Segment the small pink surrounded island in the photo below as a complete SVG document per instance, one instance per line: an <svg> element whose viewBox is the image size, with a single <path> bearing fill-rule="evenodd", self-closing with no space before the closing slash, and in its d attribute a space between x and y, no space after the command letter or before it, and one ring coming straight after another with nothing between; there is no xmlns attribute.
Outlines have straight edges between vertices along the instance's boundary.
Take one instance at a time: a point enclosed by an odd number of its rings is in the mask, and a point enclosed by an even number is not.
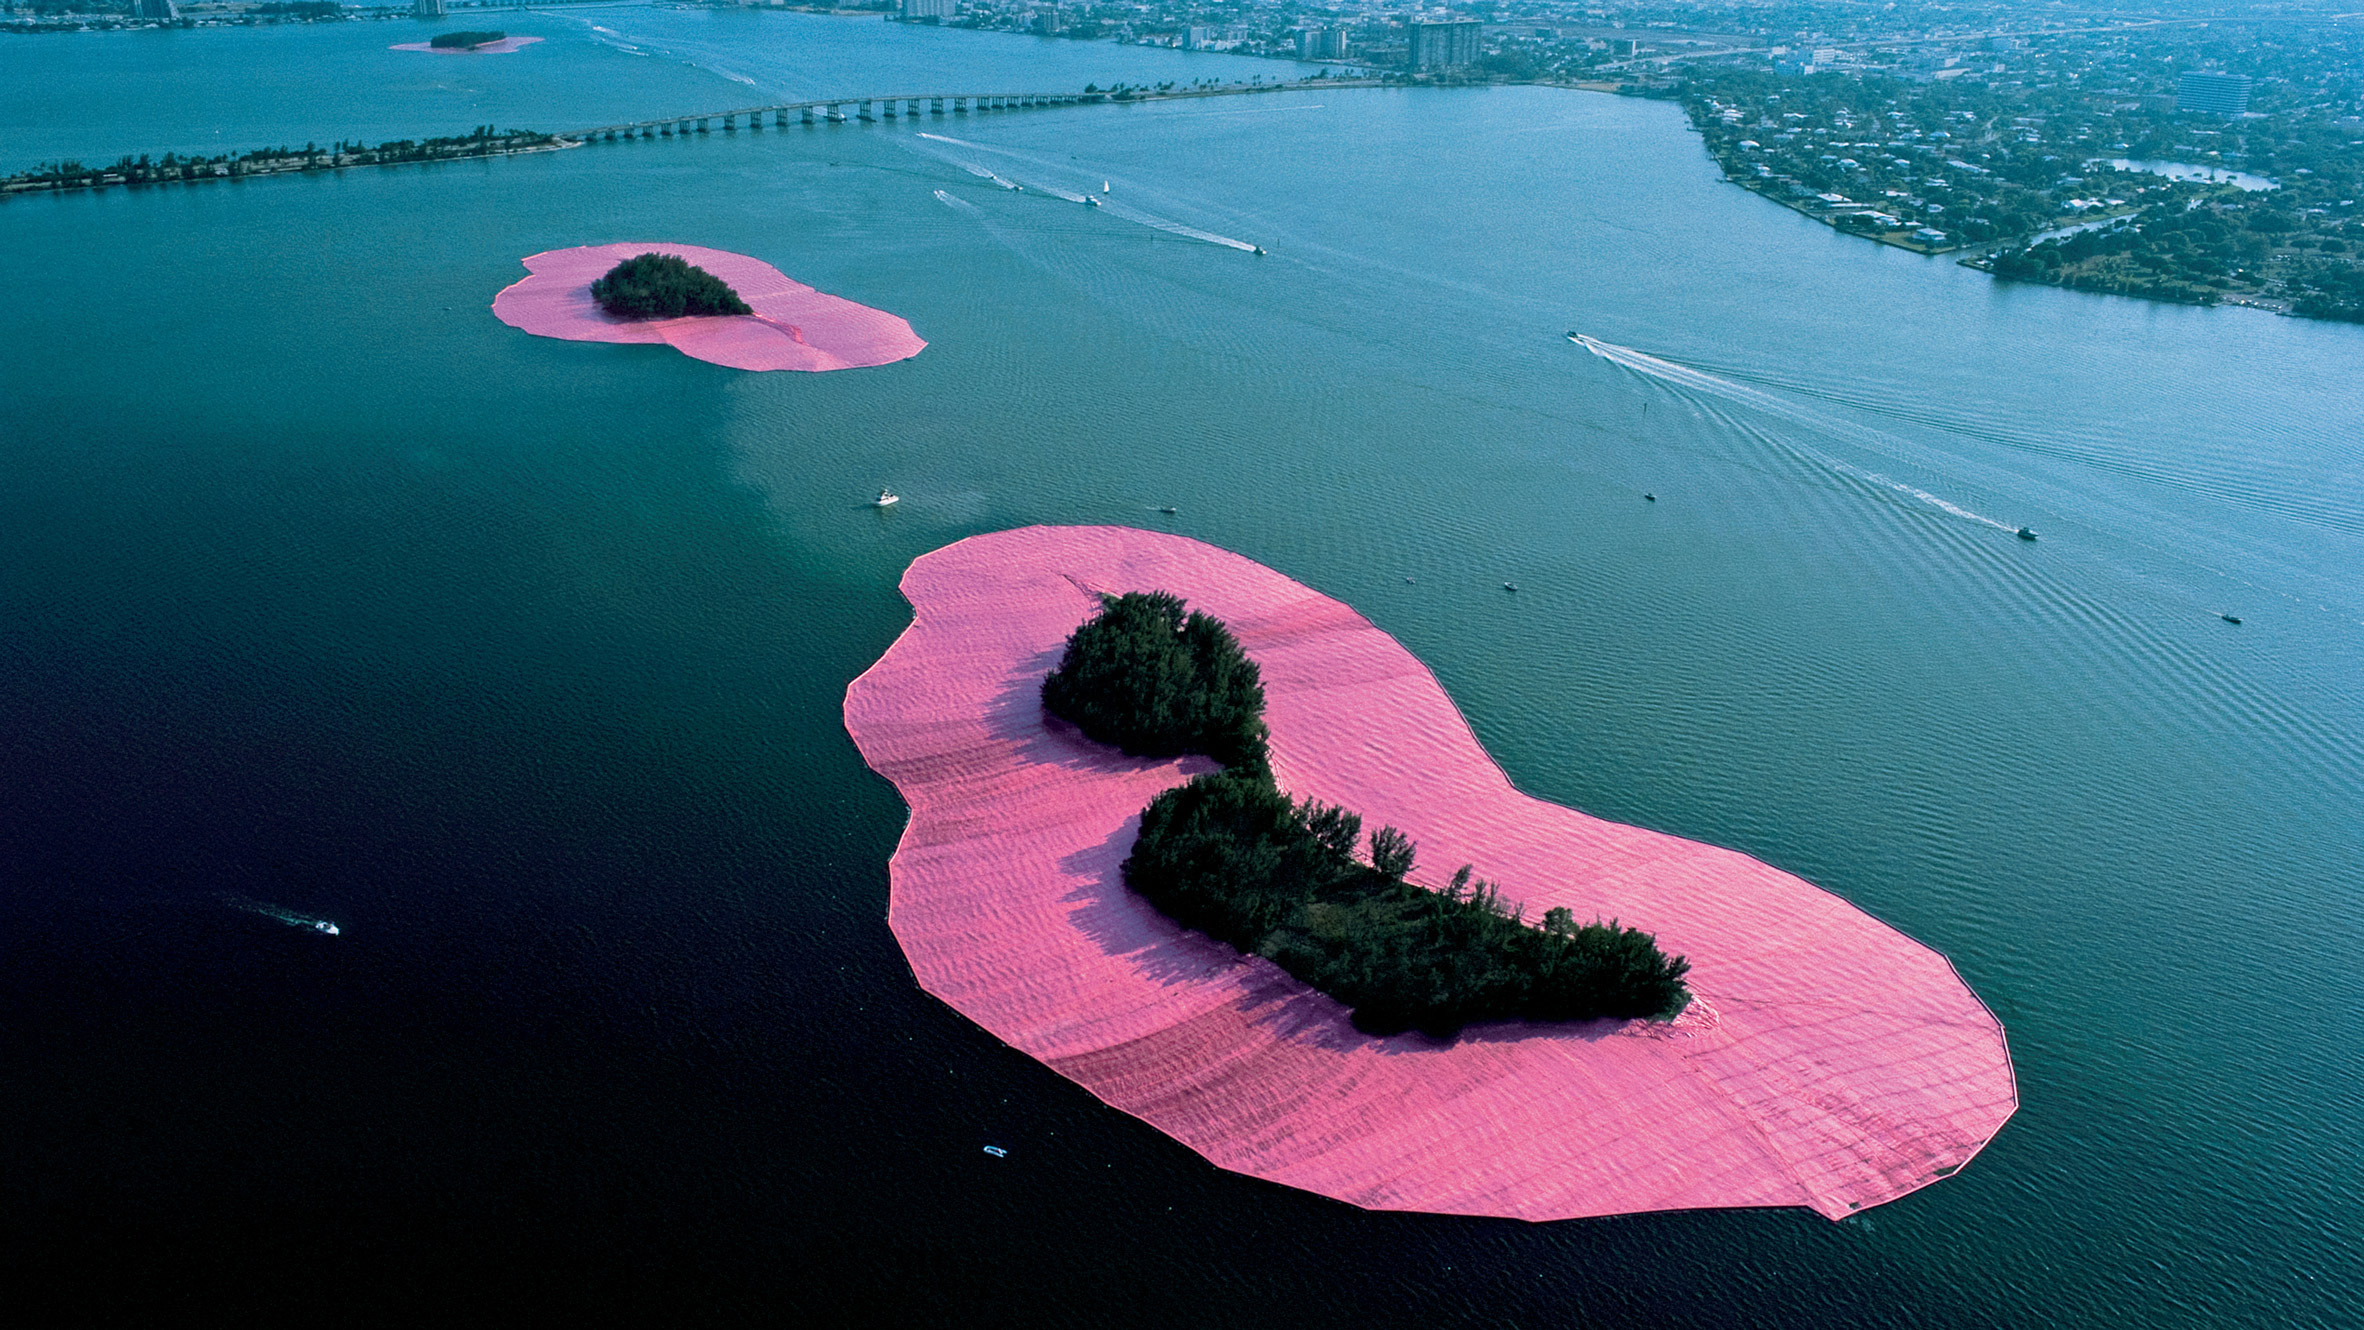
<svg viewBox="0 0 2364 1330"><path fill-rule="evenodd" d="M1366 1207L1545 1220L1698 1207L1805 1206L1834 1219L1913 1191L1967 1164L2018 1106L2003 1028L1943 957L1812 884L1741 854L1593 817L1519 793L1489 757L1426 667L1353 610L1246 558L1186 538L1122 528L1033 528L973 537L919 558L902 579L915 622L847 692L845 721L867 762L896 785L913 811L891 865L890 924L923 987L1006 1042L1226 1168ZM1677 1021L1473 1026L1452 1043L1358 1033L1342 1007L1271 966L1174 924L1124 887L1118 873L1148 799L1211 764L1127 758L1044 716L1037 691L1070 632L1097 609L1094 593L1165 589L1226 621L1263 672L1275 773L1282 787L1402 828L1417 841L1424 886L1469 861L1536 917L1553 905L1654 930L1664 951L1688 955L1695 1001Z"/></svg>
<svg viewBox="0 0 2364 1330"><path fill-rule="evenodd" d="M521 260L531 275L497 293L491 309L502 322L536 335L575 341L668 344L694 358L739 369L821 371L880 366L913 357L927 346L904 318L815 290L757 259L724 251L679 244L631 242L546 251ZM590 296L589 285L625 259L651 252L677 256L725 281L756 312L751 315L632 320L611 316Z"/></svg>
<svg viewBox="0 0 2364 1330"><path fill-rule="evenodd" d="M544 38L537 36L511 36L501 40L472 47L436 47L427 42L390 45L389 50L461 55L474 54L499 54L512 53L528 45L542 42Z"/></svg>

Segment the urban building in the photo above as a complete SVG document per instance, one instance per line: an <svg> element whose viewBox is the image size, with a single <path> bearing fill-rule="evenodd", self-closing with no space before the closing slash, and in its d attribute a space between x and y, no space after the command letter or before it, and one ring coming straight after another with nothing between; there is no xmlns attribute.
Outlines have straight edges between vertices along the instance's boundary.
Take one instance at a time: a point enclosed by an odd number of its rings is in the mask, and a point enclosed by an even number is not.
<svg viewBox="0 0 2364 1330"><path fill-rule="evenodd" d="M1298 34L1297 47L1300 59L1341 59L1347 55L1347 32L1344 28L1304 29Z"/></svg>
<svg viewBox="0 0 2364 1330"><path fill-rule="evenodd" d="M133 11L135 17L142 19L170 21L180 17L174 0L134 0Z"/></svg>
<svg viewBox="0 0 2364 1330"><path fill-rule="evenodd" d="M1183 35L1183 49L1192 50L1203 50L1208 48L1214 39L1212 27L1192 26L1186 29Z"/></svg>
<svg viewBox="0 0 2364 1330"><path fill-rule="evenodd" d="M2187 71L2181 76L2176 110L2232 116L2246 113L2253 83L2250 76L2211 71Z"/></svg>
<svg viewBox="0 0 2364 1330"><path fill-rule="evenodd" d="M445 16L447 12L445 0L413 0L413 16L417 18L432 18Z"/></svg>
<svg viewBox="0 0 2364 1330"><path fill-rule="evenodd" d="M957 8L956 0L900 0L899 16L906 19L923 19L927 18L948 19L955 17Z"/></svg>
<svg viewBox="0 0 2364 1330"><path fill-rule="evenodd" d="M1460 68L1476 64L1480 54L1481 22L1415 22L1409 25L1409 44L1407 68L1414 71Z"/></svg>

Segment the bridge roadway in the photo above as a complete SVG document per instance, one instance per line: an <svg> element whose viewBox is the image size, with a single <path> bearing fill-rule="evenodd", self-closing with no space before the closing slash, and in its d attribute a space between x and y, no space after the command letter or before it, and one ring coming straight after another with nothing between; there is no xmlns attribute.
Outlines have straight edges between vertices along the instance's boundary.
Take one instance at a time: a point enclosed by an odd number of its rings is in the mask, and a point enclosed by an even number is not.
<svg viewBox="0 0 2364 1330"><path fill-rule="evenodd" d="M767 115L778 126L789 125L793 115L801 124L864 122L1002 110L1093 103L1110 100L1106 93L1064 93L1060 94L933 94L821 99L601 126L565 136L585 141L642 138L709 132L715 121L726 131L735 131L743 118L750 128L761 128Z"/></svg>
<svg viewBox="0 0 2364 1330"><path fill-rule="evenodd" d="M715 121L726 131L735 131L743 118L750 129L760 129L768 115L778 127L794 123L808 125L964 115L994 111L1123 101L1127 102L1377 85L1382 80L1333 79L1135 92L1121 98L1106 92L989 94L937 94L828 98L599 126L562 136L582 143L710 132Z"/></svg>

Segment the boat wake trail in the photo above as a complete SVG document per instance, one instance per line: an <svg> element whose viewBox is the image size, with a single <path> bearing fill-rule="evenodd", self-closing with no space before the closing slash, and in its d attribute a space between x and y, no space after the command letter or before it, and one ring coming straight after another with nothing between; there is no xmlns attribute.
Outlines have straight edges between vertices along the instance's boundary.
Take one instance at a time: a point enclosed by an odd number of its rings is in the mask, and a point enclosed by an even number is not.
<svg viewBox="0 0 2364 1330"><path fill-rule="evenodd" d="M341 930L333 921L304 915L267 903L236 895L224 895L220 899L226 906L294 927L332 936L339 935Z"/></svg>
<svg viewBox="0 0 2364 1330"><path fill-rule="evenodd" d="M1569 338L1597 356L1663 382L1716 397L1826 433L1861 436L1869 444L1876 432L1795 404L1771 393L1642 352L1573 332ZM1914 499L1956 517L2007 532L2019 530L2014 525L1980 514L1908 483L1849 463L1796 440L1785 440L1786 446L1824 467Z"/></svg>
<svg viewBox="0 0 2364 1330"><path fill-rule="evenodd" d="M1167 234L1250 253L1258 252L1258 245L1194 227L1102 196L1097 202L1105 213ZM975 162L948 154L933 154L979 177L1011 190L1031 189L1071 203L1084 204L1090 191L1088 182L1084 192L1075 192L1050 182L1032 170L1024 183L1003 176ZM1032 166L1046 165L1026 154L923 131L915 137L946 145L1013 158Z"/></svg>
<svg viewBox="0 0 2364 1330"><path fill-rule="evenodd" d="M1251 253L1256 252L1258 247L1251 243L1196 228L1115 202L1103 204L1103 210L1111 214L1166 233Z"/></svg>
<svg viewBox="0 0 2364 1330"><path fill-rule="evenodd" d="M974 205L942 189L933 191L933 196L941 202L958 211L970 214L978 214L982 212Z"/></svg>

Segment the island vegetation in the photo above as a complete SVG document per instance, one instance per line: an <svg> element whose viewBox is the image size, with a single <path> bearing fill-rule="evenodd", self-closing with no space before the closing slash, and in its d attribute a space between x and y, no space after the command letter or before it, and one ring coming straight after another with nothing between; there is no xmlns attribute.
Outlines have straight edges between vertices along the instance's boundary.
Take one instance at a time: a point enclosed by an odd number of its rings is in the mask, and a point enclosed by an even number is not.
<svg viewBox="0 0 2364 1330"><path fill-rule="evenodd" d="M72 160L48 163L0 178L0 197L21 193L183 183L192 184L278 174L510 155L574 147L577 142L534 131L495 128L486 124L463 136L388 141L374 145L340 141L325 148L310 142L302 149L279 147L207 156L166 153L157 158L124 156L112 164L93 166Z"/></svg>
<svg viewBox="0 0 2364 1330"><path fill-rule="evenodd" d="M607 312L619 317L637 319L711 315L748 315L754 312L724 281L676 256L650 252L624 260L590 285L591 294Z"/></svg>
<svg viewBox="0 0 2364 1330"><path fill-rule="evenodd" d="M1164 592L1103 597L1103 610L1071 635L1060 665L1044 680L1043 705L1090 737L1138 756L1205 754L1226 765L1152 799L1122 871L1126 884L1174 920L1279 965L1298 979L1352 1007L1355 1026L1375 1035L1415 1029L1444 1039L1479 1021L1672 1017L1688 1002L1685 958L1664 956L1649 933L1611 921L1579 924L1565 906L1547 911L1537 926L1467 865L1434 892L1408 882L1417 847L1393 826L1363 837L1361 818L1345 809L1289 799L1270 773L1260 673L1224 624Z"/></svg>
<svg viewBox="0 0 2364 1330"><path fill-rule="evenodd" d="M457 31L435 35L428 44L435 49L470 49L499 42L506 39L506 31Z"/></svg>

